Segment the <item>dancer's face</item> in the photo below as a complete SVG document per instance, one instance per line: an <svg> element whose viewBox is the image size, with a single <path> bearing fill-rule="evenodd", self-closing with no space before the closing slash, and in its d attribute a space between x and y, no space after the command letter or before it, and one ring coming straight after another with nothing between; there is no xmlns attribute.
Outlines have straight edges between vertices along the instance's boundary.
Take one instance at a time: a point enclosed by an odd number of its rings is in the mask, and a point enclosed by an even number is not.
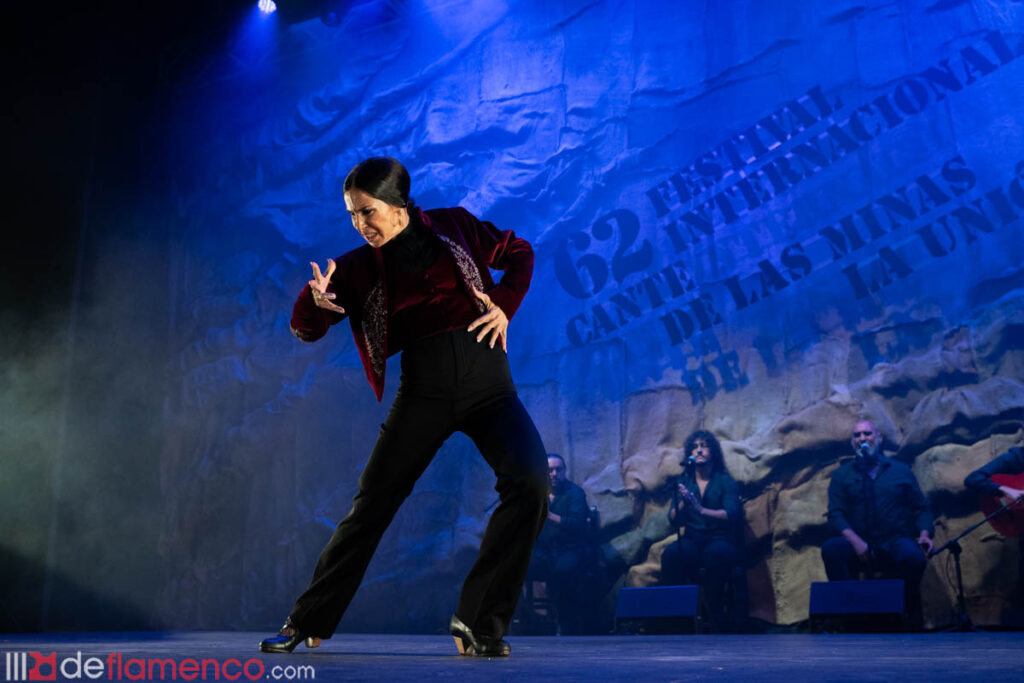
<svg viewBox="0 0 1024 683"><path fill-rule="evenodd" d="M359 189L354 188L344 192L344 200L353 225L367 243L374 247L379 248L399 234L409 222L407 208L394 206L373 197Z"/></svg>

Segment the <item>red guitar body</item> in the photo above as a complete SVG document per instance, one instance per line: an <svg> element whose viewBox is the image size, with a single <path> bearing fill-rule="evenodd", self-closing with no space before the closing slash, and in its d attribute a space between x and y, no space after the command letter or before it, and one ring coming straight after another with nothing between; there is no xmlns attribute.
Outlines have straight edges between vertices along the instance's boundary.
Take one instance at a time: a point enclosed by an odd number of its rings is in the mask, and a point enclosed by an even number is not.
<svg viewBox="0 0 1024 683"><path fill-rule="evenodd" d="M989 524L998 532L1005 536L1014 537L1024 534L1024 502L1018 502L1008 509L989 520ZM1024 473L1016 475L998 474L991 476L992 481L998 485L1005 486L1024 491ZM983 494L980 499L980 506L983 513L987 516L997 511L1004 505L1003 497Z"/></svg>

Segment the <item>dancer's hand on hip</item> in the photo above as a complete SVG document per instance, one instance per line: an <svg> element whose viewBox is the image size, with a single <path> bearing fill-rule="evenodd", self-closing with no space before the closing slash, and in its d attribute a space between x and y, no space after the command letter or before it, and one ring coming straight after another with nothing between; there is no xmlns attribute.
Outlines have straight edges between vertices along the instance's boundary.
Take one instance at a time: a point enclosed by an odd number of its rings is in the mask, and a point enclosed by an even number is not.
<svg viewBox="0 0 1024 683"><path fill-rule="evenodd" d="M484 314L472 322L468 328L469 332L481 327L476 339L479 343L489 336L489 347L494 348L496 342L500 340L502 349L507 352L507 336L508 319L502 309L495 304L488 295L478 290L474 287L473 292L476 297L483 302L487 310Z"/></svg>

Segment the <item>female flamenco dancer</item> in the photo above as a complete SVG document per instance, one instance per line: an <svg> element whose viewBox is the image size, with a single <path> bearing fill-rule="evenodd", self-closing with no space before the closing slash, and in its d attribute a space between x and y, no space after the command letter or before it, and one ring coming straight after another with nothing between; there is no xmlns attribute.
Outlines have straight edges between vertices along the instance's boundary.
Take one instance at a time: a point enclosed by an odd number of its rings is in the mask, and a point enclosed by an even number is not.
<svg viewBox="0 0 1024 683"><path fill-rule="evenodd" d="M507 325L526 293L532 276L533 254L529 243L459 208L419 210L409 198L410 174L395 159L374 157L357 164L343 181L344 200L353 224L367 244L329 261L325 274L313 263L313 277L295 302L291 323L293 335L308 343L322 338L330 326L348 317L369 383L381 401L386 358L402 351L400 388L360 478L352 506L319 556L309 586L299 598L278 635L260 642L262 652L290 653L303 640L310 648L331 637L360 583L381 536L440 446L455 430L468 434L496 474L500 502L489 520L475 563L464 582L458 606L448 625L461 655L508 656L511 648L503 638L514 611L535 540L546 516L547 494L546 450L513 385L505 351ZM499 284L492 283L491 268L504 271Z"/></svg>

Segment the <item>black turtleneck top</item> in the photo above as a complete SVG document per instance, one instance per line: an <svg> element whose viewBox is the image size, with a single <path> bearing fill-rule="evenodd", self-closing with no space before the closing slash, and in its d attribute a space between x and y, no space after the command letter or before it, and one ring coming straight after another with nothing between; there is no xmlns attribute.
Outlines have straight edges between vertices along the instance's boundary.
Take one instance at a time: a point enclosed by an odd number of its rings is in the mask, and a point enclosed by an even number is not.
<svg viewBox="0 0 1024 683"><path fill-rule="evenodd" d="M419 220L417 211L410 211L410 224L381 248L385 267L390 317L391 321L388 327L388 355L409 347L414 342L452 330L466 327L481 314L476 307L471 294L467 292L462 284L452 256L436 234Z"/></svg>

